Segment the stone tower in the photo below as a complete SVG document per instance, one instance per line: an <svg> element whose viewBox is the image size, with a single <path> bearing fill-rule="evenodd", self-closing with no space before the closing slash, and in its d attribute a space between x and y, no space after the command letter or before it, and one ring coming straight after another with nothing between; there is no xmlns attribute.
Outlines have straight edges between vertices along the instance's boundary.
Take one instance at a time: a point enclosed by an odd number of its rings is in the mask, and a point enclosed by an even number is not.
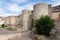
<svg viewBox="0 0 60 40"><path fill-rule="evenodd" d="M43 16L48 15L51 17L51 5L46 3L39 3L35 5L34 4L33 11L33 18L34 20L39 18L39 17L43 15Z"/></svg>
<svg viewBox="0 0 60 40"><path fill-rule="evenodd" d="M32 20L31 21L32 17L31 19L32 15L32 10L23 10L22 13L22 26L24 30L27 30L31 28L31 24Z"/></svg>

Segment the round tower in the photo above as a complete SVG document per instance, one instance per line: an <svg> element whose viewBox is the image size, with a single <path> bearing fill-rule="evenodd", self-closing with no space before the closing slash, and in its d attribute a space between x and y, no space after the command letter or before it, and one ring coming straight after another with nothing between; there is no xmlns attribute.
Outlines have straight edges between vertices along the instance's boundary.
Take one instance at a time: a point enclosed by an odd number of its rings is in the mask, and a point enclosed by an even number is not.
<svg viewBox="0 0 60 40"><path fill-rule="evenodd" d="M33 18L34 20L37 19L43 15L43 16L48 15L52 16L51 15L51 5L46 3L39 3L35 5L34 4L33 11Z"/></svg>

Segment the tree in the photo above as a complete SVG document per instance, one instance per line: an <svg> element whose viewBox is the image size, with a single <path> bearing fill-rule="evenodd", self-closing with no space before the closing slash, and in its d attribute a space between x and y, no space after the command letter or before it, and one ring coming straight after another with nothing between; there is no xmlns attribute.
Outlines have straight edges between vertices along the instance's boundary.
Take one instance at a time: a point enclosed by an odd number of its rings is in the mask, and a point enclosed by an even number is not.
<svg viewBox="0 0 60 40"><path fill-rule="evenodd" d="M49 36L50 35L50 31L54 28L55 24L53 19L51 19L47 14L46 16L42 16L38 19L34 21L34 27L32 27L36 29L34 30L36 30L38 34L43 35Z"/></svg>

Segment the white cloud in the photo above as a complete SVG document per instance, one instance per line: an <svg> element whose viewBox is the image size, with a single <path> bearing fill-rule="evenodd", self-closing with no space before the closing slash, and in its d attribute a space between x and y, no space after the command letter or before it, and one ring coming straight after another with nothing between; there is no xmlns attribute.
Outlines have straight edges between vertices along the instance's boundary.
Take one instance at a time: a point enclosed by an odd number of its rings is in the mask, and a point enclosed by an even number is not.
<svg viewBox="0 0 60 40"><path fill-rule="evenodd" d="M31 4L26 4L28 5L24 5L24 9L34 10L33 9L33 5Z"/></svg>
<svg viewBox="0 0 60 40"><path fill-rule="evenodd" d="M33 5L36 3L29 3L22 6L18 4L25 2L29 2L26 0L10 0L14 3L4 2L3 2L0 4L3 6L5 7L1 8L0 6L0 16L4 17L14 15L18 15L22 13L22 10L26 9L33 10ZM5 4L3 5L2 5L2 3ZM8 13L8 11L9 11L9 12Z"/></svg>
<svg viewBox="0 0 60 40"><path fill-rule="evenodd" d="M53 6L60 5L60 0L51 0L51 3Z"/></svg>
<svg viewBox="0 0 60 40"><path fill-rule="evenodd" d="M21 14L22 10L26 7L20 6L18 4L14 3L9 5L8 4L7 10L10 11L11 14Z"/></svg>
<svg viewBox="0 0 60 40"><path fill-rule="evenodd" d="M27 2L29 0L11 0L12 2L17 3Z"/></svg>
<svg viewBox="0 0 60 40"><path fill-rule="evenodd" d="M50 1L54 1L57 2L55 1L60 1L60 0L52 0Z"/></svg>
<svg viewBox="0 0 60 40"><path fill-rule="evenodd" d="M19 6L16 4L11 4L9 5L8 6L8 10L11 11L19 11Z"/></svg>
<svg viewBox="0 0 60 40"><path fill-rule="evenodd" d="M15 15L15 16L19 14L15 14L13 13L11 14L5 11L4 9L0 8L0 15L1 17L5 17L13 15Z"/></svg>
<svg viewBox="0 0 60 40"><path fill-rule="evenodd" d="M6 16L10 16L8 14L10 13L6 13L4 9L0 8L0 16L5 17Z"/></svg>
<svg viewBox="0 0 60 40"><path fill-rule="evenodd" d="M10 0L14 3L8 2L4 2L7 0L3 1L4 0L0 1L0 16L4 17L13 15L17 15L21 14L21 11L25 8L23 6L19 6L20 3L27 2L27 0ZM9 11L9 12L8 13L8 11Z"/></svg>
<svg viewBox="0 0 60 40"><path fill-rule="evenodd" d="M22 11L22 10L26 9L33 10L33 4L27 4L23 6L19 6L18 4L14 3L13 4L9 4L7 8L11 13L15 13L18 14L16 13L20 14Z"/></svg>

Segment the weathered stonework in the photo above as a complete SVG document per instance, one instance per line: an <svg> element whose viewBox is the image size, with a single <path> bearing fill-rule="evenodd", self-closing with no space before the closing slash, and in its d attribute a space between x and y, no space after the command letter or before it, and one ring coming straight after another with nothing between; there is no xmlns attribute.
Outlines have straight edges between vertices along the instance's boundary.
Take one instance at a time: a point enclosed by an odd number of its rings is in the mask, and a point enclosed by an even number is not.
<svg viewBox="0 0 60 40"><path fill-rule="evenodd" d="M22 25L23 29L27 30L28 29L32 26L31 25L32 17L31 19L32 11L30 10L23 10L22 13L22 18L21 22L22 20Z"/></svg>
<svg viewBox="0 0 60 40"><path fill-rule="evenodd" d="M16 27L18 24L18 17L16 16L8 16L10 17L6 17L5 20L5 24L9 26L10 27Z"/></svg>
<svg viewBox="0 0 60 40"><path fill-rule="evenodd" d="M5 24L8 25L10 24L10 22L9 19L10 21L9 17L5 17Z"/></svg>
<svg viewBox="0 0 60 40"><path fill-rule="evenodd" d="M34 20L37 19L43 15L43 16L48 15L51 13L51 8L50 10L51 7L52 6L46 3L40 3L35 5L34 4L33 11L33 18Z"/></svg>
<svg viewBox="0 0 60 40"><path fill-rule="evenodd" d="M0 26L3 24L5 24L5 22L4 18L0 17Z"/></svg>
<svg viewBox="0 0 60 40"><path fill-rule="evenodd" d="M15 16L11 16L5 17L4 21L5 19L5 23L3 23L10 26L11 27L15 27L13 26L25 29L30 29L32 25L32 20L38 19L39 17L43 15L43 16L48 15L53 19L58 21L59 19L60 21L60 10L59 12L60 8L59 9L60 6L58 6L52 7L51 4L43 3L39 3L33 6L33 10L23 10L21 15Z"/></svg>
<svg viewBox="0 0 60 40"><path fill-rule="evenodd" d="M1 22L4 24L9 25L7 26L14 28L12 27L16 27L17 28L18 26L18 29L30 30L31 29L33 24L32 25L32 21L33 21L37 19L43 15L43 16L47 15L51 17L51 18L55 20L55 25L56 23L55 27L56 28L52 30L51 33L51 34L55 36L49 39L50 40L60 40L60 5L52 7L51 4L43 3L39 3L33 6L33 10L26 10L28 9L23 10L21 15L15 16L11 16L5 17L3 21L5 22ZM44 36L40 36L40 37L38 35L38 39L41 38L39 39L45 40L46 38ZM47 39L48 40L48 37Z"/></svg>
<svg viewBox="0 0 60 40"><path fill-rule="evenodd" d="M18 16L18 27L21 28L22 28L22 14Z"/></svg>

